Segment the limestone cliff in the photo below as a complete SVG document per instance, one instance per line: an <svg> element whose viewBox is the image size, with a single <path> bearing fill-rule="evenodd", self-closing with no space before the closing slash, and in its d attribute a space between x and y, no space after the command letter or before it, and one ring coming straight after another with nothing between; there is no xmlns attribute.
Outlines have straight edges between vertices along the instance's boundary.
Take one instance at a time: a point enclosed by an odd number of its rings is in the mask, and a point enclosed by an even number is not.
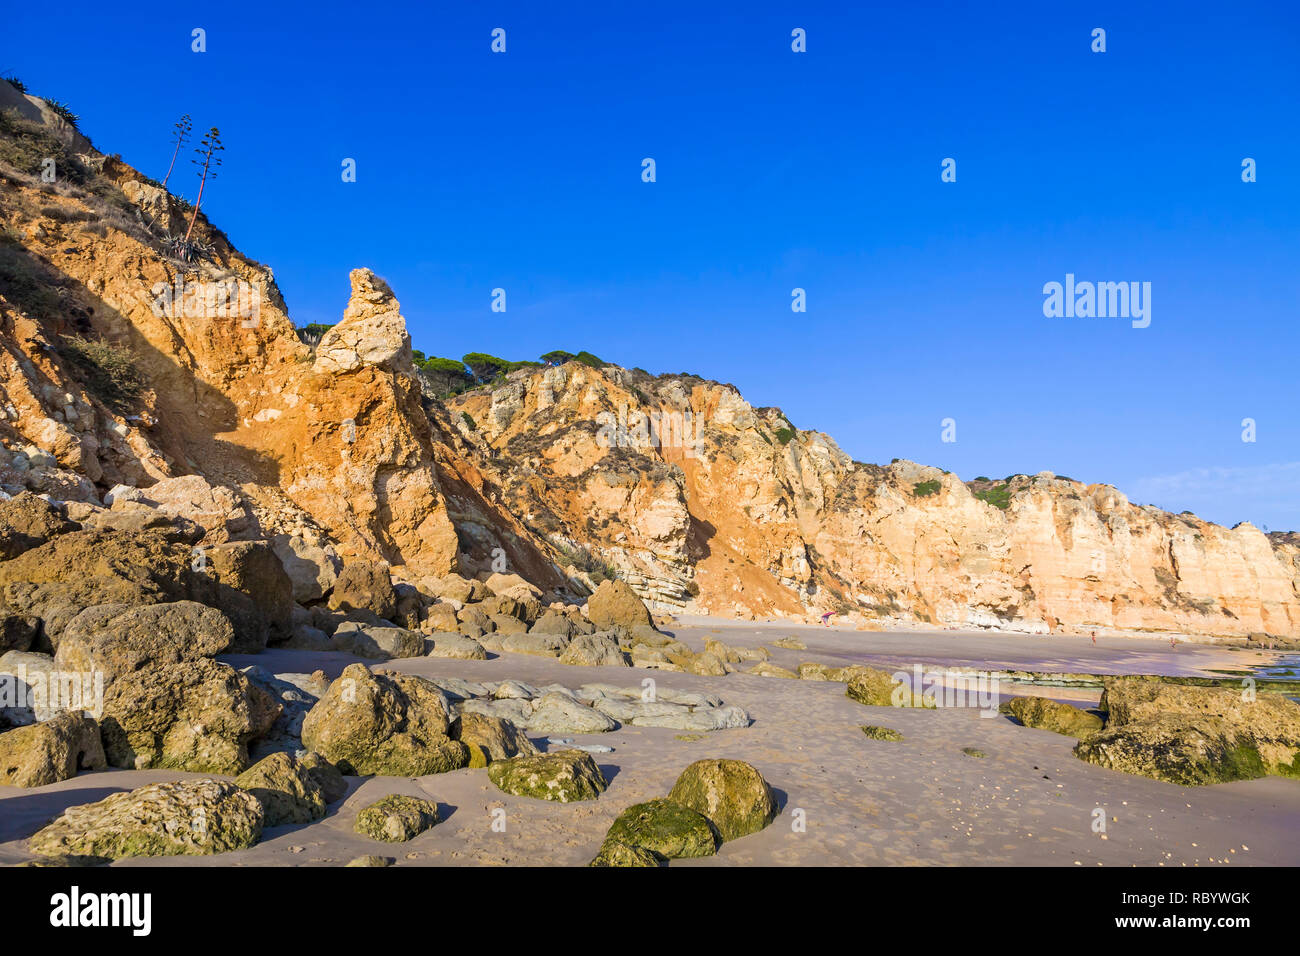
<svg viewBox="0 0 1300 956"><path fill-rule="evenodd" d="M1134 505L1116 488L1043 475L1014 477L989 495L938 469L900 460L884 467L854 462L825 434L795 429L779 410L751 408L732 387L711 382L573 364L517 373L489 392L471 391L453 402L478 425L467 437L482 444L512 511L526 515L537 532L570 547L583 546L614 566L649 598L728 616L805 615L810 608L839 611L865 621L887 619L1048 632L1099 628L1232 635L1260 632L1294 636L1300 628L1298 545L1283 535L1271 539L1247 523L1229 530L1197 518Z"/></svg>
<svg viewBox="0 0 1300 956"><path fill-rule="evenodd" d="M864 623L896 621L1008 627L1032 631L1108 628L1217 634L1300 634L1300 541L1132 505L1117 489L1040 475L1019 477L990 489L908 461L879 467L853 461L825 434L796 429L777 408L751 408L732 387L699 379L577 364L519 372L443 404L422 393L399 304L391 289L369 269L354 270L344 317L312 347L297 335L269 269L241 255L220 232L198 215L194 253L177 247L192 210L116 158L103 155L32 97L0 116L0 487L116 509L150 494L160 501L204 501L228 536L269 537L284 561L308 567L294 582L304 601L330 587L334 556L384 558L408 576L507 569L558 595L577 596L614 573L661 606L740 616L794 616L834 609ZM57 159L58 179L44 183L34 172L46 155ZM131 381L113 381L112 362L130 365Z"/></svg>

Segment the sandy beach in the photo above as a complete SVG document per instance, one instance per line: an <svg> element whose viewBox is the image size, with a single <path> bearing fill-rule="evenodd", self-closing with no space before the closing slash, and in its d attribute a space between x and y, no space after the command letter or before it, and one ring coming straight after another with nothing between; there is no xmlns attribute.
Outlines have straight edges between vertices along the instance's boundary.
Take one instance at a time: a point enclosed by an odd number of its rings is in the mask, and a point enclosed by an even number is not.
<svg viewBox="0 0 1300 956"><path fill-rule="evenodd" d="M349 778L349 794L318 823L270 828L255 847L213 858L186 857L122 860L116 866L337 866L366 853L390 856L399 865L583 865L593 857L614 817L630 804L665 795L686 765L704 757L737 758L757 767L775 790L781 807L776 823L759 833L724 844L715 858L673 861L673 866L784 865L997 865L1130 866L1293 865L1300 863L1300 782L1276 777L1197 788L1181 787L1084 763L1070 753L1075 740L967 708L924 711L860 705L847 697L842 683L760 677L741 673L709 677L632 668L568 666L547 658L504 653L484 662L417 658L386 662L382 668L425 676L558 683L572 688L598 682L636 688L648 677L661 689L713 692L750 713L751 726L702 734L630 726L574 739L614 748L595 757L611 784L599 800L565 805L502 794L479 768L417 778ZM1204 675L1264 665L1277 654L1134 638L1043 637L981 632L871 632L782 624L687 619L669 630L696 649L710 636L736 646L769 646L773 663L790 668L805 660L897 667L948 665L1068 672ZM94 772L37 789L0 788L0 864L30 859L24 840L64 808L152 782L201 776L178 771ZM437 802L443 822L403 845L382 845L352 832L358 809L388 793L419 795ZM235 666L257 665L277 673L323 671L332 678L355 659L345 654L271 650L260 655L222 657ZM1016 688L1011 692L1032 692L1079 704L1097 696L1086 688ZM899 743L870 739L859 728L870 723L902 732ZM778 637L798 637L806 651L770 647ZM505 809L505 832L491 825L497 808ZM1104 815L1105 833L1096 832L1095 820ZM530 735L542 750L547 738Z"/></svg>

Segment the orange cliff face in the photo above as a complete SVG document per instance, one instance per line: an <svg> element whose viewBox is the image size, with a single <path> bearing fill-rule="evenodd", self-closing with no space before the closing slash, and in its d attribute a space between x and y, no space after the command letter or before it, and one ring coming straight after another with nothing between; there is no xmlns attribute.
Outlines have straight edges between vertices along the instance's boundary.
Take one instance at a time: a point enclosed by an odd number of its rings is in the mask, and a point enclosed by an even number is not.
<svg viewBox="0 0 1300 956"><path fill-rule="evenodd" d="M693 610L740 617L806 617L811 611L834 610L860 621L897 620L1042 632L1099 628L1224 635L1300 633L1297 546L1278 537L1276 543L1249 524L1228 529L1191 517L1133 505L1117 489L1043 475L1019 477L1010 483L1006 510L978 498L954 475L903 460L884 467L853 462L825 434L795 430L777 409L753 409L729 385L571 363L559 368L515 372L502 386L454 398L453 409L466 411L512 509L555 538L586 546L616 567L648 598Z"/></svg>
<svg viewBox="0 0 1300 956"><path fill-rule="evenodd" d="M1300 635L1300 540L1242 525L1232 529L1130 503L1117 489L1044 476L1019 477L1004 487L1006 510L982 500L954 476L904 460L882 467L852 461L827 435L795 429L777 408L752 408L734 388L701 379L579 364L514 372L504 382L439 403L422 395L398 301L370 270L354 270L345 316L311 349L295 332L269 269L244 257L200 216L198 233L208 251L189 264L167 255L167 229L188 219L180 203L138 173L68 135L78 176L52 187L0 163L0 486L41 491L59 499L98 502L118 483L142 487L187 474L237 493L256 518L254 534L334 548L339 555L386 559L408 576L492 570L496 561L552 592L573 596L615 571L657 606L730 616L803 618L831 609L867 626L893 622L1002 627L1034 632L1104 628L1225 635ZM108 404L67 352L65 335L123 345L146 386L127 406ZM213 311L203 292L232 283L257 306Z"/></svg>

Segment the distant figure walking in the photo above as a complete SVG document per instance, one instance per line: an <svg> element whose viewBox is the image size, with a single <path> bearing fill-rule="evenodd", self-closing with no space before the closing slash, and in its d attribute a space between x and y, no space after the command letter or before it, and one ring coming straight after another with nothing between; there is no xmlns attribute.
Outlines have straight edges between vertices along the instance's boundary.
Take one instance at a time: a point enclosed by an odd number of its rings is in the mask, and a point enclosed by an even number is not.
<svg viewBox="0 0 1300 956"><path fill-rule="evenodd" d="M821 615L821 620L824 626L829 626L829 620L834 614L834 612L827 612Z"/></svg>
<svg viewBox="0 0 1300 956"><path fill-rule="evenodd" d="M1097 636L1095 630L1091 632L1091 636L1092 644L1095 646L1097 642Z"/></svg>
<svg viewBox="0 0 1300 956"><path fill-rule="evenodd" d="M1171 648L1176 649L1176 640L1175 638L1171 636L1170 642L1171 644Z"/></svg>

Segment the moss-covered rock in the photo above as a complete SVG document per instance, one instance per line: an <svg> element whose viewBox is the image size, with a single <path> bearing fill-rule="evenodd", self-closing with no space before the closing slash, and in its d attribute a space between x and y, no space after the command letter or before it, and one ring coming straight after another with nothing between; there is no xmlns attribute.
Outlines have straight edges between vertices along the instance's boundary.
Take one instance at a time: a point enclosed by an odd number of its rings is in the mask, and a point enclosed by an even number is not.
<svg viewBox="0 0 1300 956"><path fill-rule="evenodd" d="M590 754L576 750L562 750L551 753L492 762L488 768L489 779L502 791L514 795L567 803L595 799L607 788L608 783Z"/></svg>
<svg viewBox="0 0 1300 956"><path fill-rule="evenodd" d="M1106 681L1100 707L1108 713L1104 730L1079 742L1074 751L1081 760L1182 785L1197 785L1256 778L1267 775L1300 776L1300 705L1281 696L1252 696L1239 689L1188 686L1112 677Z"/></svg>
<svg viewBox="0 0 1300 956"><path fill-rule="evenodd" d="M235 778L235 785L253 794L264 807L264 826L306 823L325 817L327 802L322 787L309 768L291 754L280 752L269 755Z"/></svg>
<svg viewBox="0 0 1300 956"><path fill-rule="evenodd" d="M415 776L445 772L467 766L470 755L463 743L450 738L449 703L436 685L412 675L374 674L362 664L349 665L304 718L302 728L302 743L335 764L343 773Z"/></svg>
<svg viewBox="0 0 1300 956"><path fill-rule="evenodd" d="M596 857L588 865L592 867L657 867L662 865L662 860L649 850L615 841L607 840L602 846Z"/></svg>
<svg viewBox="0 0 1300 956"><path fill-rule="evenodd" d="M239 774L249 766L248 743L268 733L283 710L281 703L231 666L205 658L171 664L150 665L118 678L106 692L100 724L105 753L110 765L132 769L168 768L222 774Z"/></svg>
<svg viewBox="0 0 1300 956"><path fill-rule="evenodd" d="M712 825L703 815L670 799L660 798L631 806L618 817L607 832L604 844L618 843L648 851L663 859L688 858L709 856L716 853L717 841Z"/></svg>
<svg viewBox="0 0 1300 956"><path fill-rule="evenodd" d="M102 769L107 765L96 721L78 712L69 711L42 722L9 730L0 734L0 784L21 787L43 786L76 776L79 770Z"/></svg>
<svg viewBox="0 0 1300 956"><path fill-rule="evenodd" d="M890 673L880 670L863 666L855 666L848 677L846 695L851 699L868 706L890 706L932 709L936 706L934 700L919 692L913 692L907 684L895 682ZM828 679L836 679L831 672L825 672Z"/></svg>
<svg viewBox="0 0 1300 956"><path fill-rule="evenodd" d="M1015 697L1003 705L1002 709L1027 727L1042 729L1077 738L1085 738L1102 729L1103 722L1099 716L1063 703L1036 696Z"/></svg>
<svg viewBox="0 0 1300 956"><path fill-rule="evenodd" d="M265 815L261 804L253 795L229 782L202 779L171 783L153 784L132 791L113 794L98 802L69 808L58 818L31 837L27 846L34 853L46 856L82 856L110 858L216 854L245 848L254 844L260 836Z"/></svg>
<svg viewBox="0 0 1300 956"><path fill-rule="evenodd" d="M777 805L771 789L757 769L743 761L723 759L698 760L688 766L679 777L669 795L670 799L706 817L713 825L723 841L733 840L764 829L776 817Z"/></svg>
<svg viewBox="0 0 1300 956"><path fill-rule="evenodd" d="M875 740L896 742L901 741L905 738L902 733L896 730L882 726L872 725L865 725L860 729L870 738Z"/></svg>
<svg viewBox="0 0 1300 956"><path fill-rule="evenodd" d="M452 734L469 748L471 756L470 766L475 767L475 751L481 753L483 761L476 766L484 766L494 760L502 760L521 755L532 756L537 754L537 749L523 732L510 720L474 711L464 710L452 725Z"/></svg>
<svg viewBox="0 0 1300 956"><path fill-rule="evenodd" d="M373 839L388 842L404 842L438 824L440 820L436 805L430 801L405 795L389 795L361 810L358 814L354 828L357 833Z"/></svg>
<svg viewBox="0 0 1300 956"><path fill-rule="evenodd" d="M976 758L983 758L988 757L986 753L980 749L970 746L961 748L961 752L965 755Z"/></svg>
<svg viewBox="0 0 1300 956"><path fill-rule="evenodd" d="M354 858L344 865L347 867L376 867L378 868L391 866L395 860L391 858L371 854Z"/></svg>

